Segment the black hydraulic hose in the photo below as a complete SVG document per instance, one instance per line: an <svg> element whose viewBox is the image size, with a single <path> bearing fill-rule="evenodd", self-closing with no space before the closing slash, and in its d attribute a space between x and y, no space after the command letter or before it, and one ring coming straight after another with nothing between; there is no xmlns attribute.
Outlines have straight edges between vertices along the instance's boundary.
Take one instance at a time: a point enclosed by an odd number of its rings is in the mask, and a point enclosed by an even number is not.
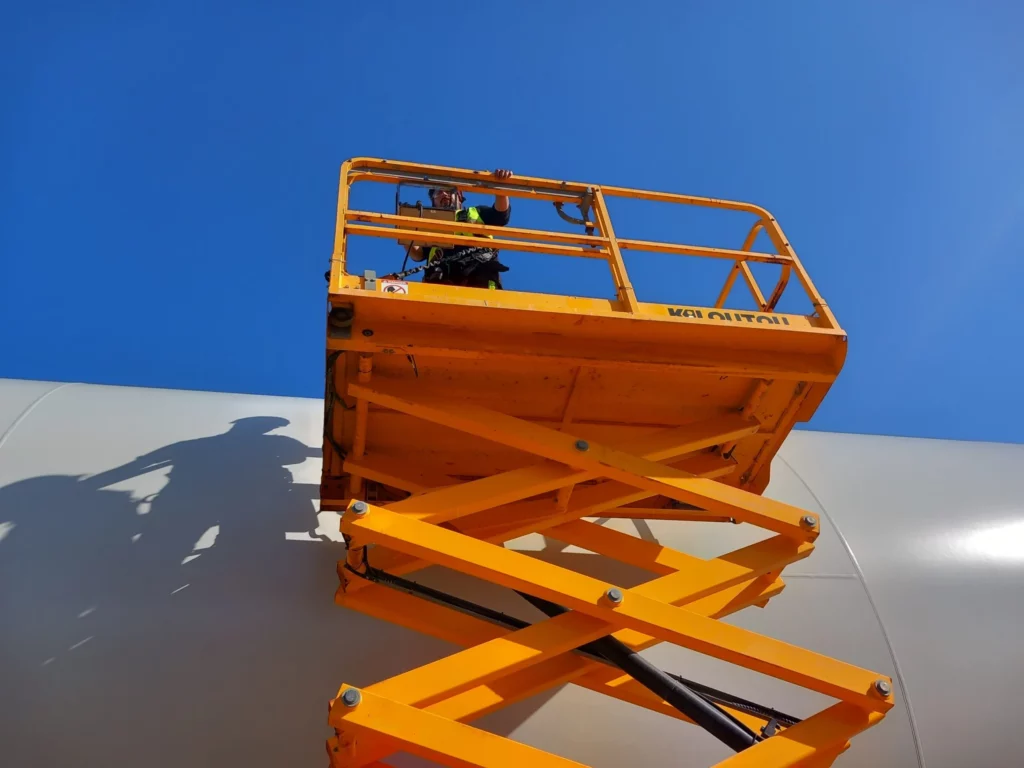
<svg viewBox="0 0 1024 768"><path fill-rule="evenodd" d="M370 566L365 548L363 554L363 569L354 569L347 565L346 569L356 575L418 597L432 601L510 630L518 630L527 627L529 623L467 600L428 587ZM670 677L711 703L720 705L746 713L767 721L773 720L787 728L799 723L800 719L774 709L713 688L668 672ZM577 648L575 652L602 664L616 666L589 644ZM731 717L731 713L725 711L726 715Z"/></svg>
<svg viewBox="0 0 1024 768"><path fill-rule="evenodd" d="M732 749L737 752L744 750L760 741L758 735L719 707L698 694L649 662L627 646L611 636L606 636L581 647L581 649L599 655L625 672ZM551 602L519 591L521 596L550 618L567 612L566 608Z"/></svg>

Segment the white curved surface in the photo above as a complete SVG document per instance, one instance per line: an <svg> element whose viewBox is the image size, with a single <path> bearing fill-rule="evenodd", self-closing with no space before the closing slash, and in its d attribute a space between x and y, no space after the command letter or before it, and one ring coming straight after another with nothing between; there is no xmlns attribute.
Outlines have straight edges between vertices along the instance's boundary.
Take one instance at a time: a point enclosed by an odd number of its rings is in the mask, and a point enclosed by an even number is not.
<svg viewBox="0 0 1024 768"><path fill-rule="evenodd" d="M361 686L449 652L452 646L334 606L337 517L316 512L322 404L311 400L0 380L0 764L15 766L91 766L322 765L327 701L342 680ZM1024 570L1024 446L796 432L775 461L769 495L821 513L825 521L815 554L786 571L787 589L764 609L750 608L732 618L738 624L898 677L897 705L882 723L858 738L836 765L949 767L1017 764L1018 747L1010 720L1024 679L1022 574ZM489 716L479 725L594 766L705 766L728 754L699 729L569 686ZM821 708L828 699L682 650L659 645L647 655L666 668L803 716ZM654 523L639 532L700 556L714 556L762 537L745 526ZM609 570L602 559L533 535L515 545L629 585L643 577L628 569ZM514 613L531 616L516 596L447 574L432 572L422 577ZM629 521L613 521L624 530L638 532Z"/></svg>

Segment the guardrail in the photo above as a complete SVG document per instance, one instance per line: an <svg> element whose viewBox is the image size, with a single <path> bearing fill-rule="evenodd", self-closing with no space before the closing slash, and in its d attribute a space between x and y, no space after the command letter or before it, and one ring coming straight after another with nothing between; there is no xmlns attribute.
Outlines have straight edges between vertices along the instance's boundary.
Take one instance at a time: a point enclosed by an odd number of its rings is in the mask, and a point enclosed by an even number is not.
<svg viewBox="0 0 1024 768"><path fill-rule="evenodd" d="M686 256L730 260L734 264L713 306L723 308L738 276L742 276L761 312L774 312L794 273L812 305L819 326L837 330L838 323L814 286L773 215L760 206L742 202L687 195L518 176L511 181L499 180L488 171L477 171L372 158L354 158L343 163L340 176L336 232L330 279L331 292L337 291L346 272L348 236L382 237L421 244L479 246L481 242L473 233L493 236L486 245L507 250L604 260L608 263L621 310L630 314L638 311L638 302L621 254L625 249ZM585 221L586 228L598 234L578 234L508 227L497 227L348 209L349 193L354 183L367 182L451 186L465 192L501 194L511 197L580 205L584 214L592 213L594 219ZM757 219L738 250L616 237L606 203L610 196L752 213ZM782 265L780 277L767 299L749 267L750 262ZM750 250L761 231L765 231L777 253L763 253Z"/></svg>

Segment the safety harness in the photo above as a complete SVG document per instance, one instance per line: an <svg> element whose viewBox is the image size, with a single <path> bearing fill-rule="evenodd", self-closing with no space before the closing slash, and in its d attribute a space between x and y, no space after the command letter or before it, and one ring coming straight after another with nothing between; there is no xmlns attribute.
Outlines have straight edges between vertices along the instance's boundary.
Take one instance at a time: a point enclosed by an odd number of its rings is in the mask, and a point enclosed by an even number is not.
<svg viewBox="0 0 1024 768"><path fill-rule="evenodd" d="M447 254L443 254L444 248L433 246L428 249L426 262L420 266L387 275L385 279L403 279L411 275L430 269L441 269L459 263L467 264L471 259L483 264L496 260L497 254L494 248L485 247L457 248ZM483 224L483 220L476 206L456 211L456 221L460 221L474 224ZM470 236L493 239L493 235L481 235L477 233L455 232L460 236ZM497 264L497 271L507 271L507 267ZM407 251L407 257L411 249L411 245Z"/></svg>
<svg viewBox="0 0 1024 768"><path fill-rule="evenodd" d="M467 223L478 224L483 224L483 220L476 207L471 207L466 209L462 209L456 212L456 221L463 221ZM436 259L440 258L440 254L443 249L434 245L428 250L427 261L428 266L432 264ZM456 232L455 234L461 236L474 236L475 233ZM475 235L475 236L493 239L493 235ZM488 249L474 248L473 251L490 250L494 249ZM460 256L465 255L465 251L458 251ZM465 218L460 218L460 214L465 214Z"/></svg>

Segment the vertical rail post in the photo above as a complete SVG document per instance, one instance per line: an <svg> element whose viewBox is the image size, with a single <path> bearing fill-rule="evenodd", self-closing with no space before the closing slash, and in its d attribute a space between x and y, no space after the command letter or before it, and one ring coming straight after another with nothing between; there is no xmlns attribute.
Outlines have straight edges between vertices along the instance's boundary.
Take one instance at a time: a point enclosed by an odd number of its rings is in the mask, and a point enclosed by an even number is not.
<svg viewBox="0 0 1024 768"><path fill-rule="evenodd" d="M789 256L798 278L812 304L816 314L824 323L826 328L835 329L839 328L838 322L825 301L817 290L776 219L765 211L766 217L765 229L779 253ZM781 294L781 290L778 285L769 302L773 307Z"/></svg>
<svg viewBox="0 0 1024 768"><path fill-rule="evenodd" d="M570 425L577 400L577 393L580 386L579 379L586 369L582 366L578 366L574 370L559 429L564 430ZM558 490L556 498L556 506L559 512L563 513L567 510L574 485L566 485Z"/></svg>
<svg viewBox="0 0 1024 768"><path fill-rule="evenodd" d="M751 418L754 410L758 407L769 386L774 382L760 378L740 413L743 418ZM738 440L732 440L720 447L719 454L725 458L731 458L732 452L738 443Z"/></svg>
<svg viewBox="0 0 1024 768"><path fill-rule="evenodd" d="M736 260L714 305L717 308L723 308L734 285L737 276L742 272L750 290L761 311L765 310L765 301L749 267L745 262ZM739 250L750 251L758 235L764 226L763 220L758 220L752 227Z"/></svg>
<svg viewBox="0 0 1024 768"><path fill-rule="evenodd" d="M345 224L349 195L349 175L352 163L351 161L345 161L341 167L340 174L334 247L332 254L329 284L329 293L337 293L341 288L341 278L346 274L346 239Z"/></svg>
<svg viewBox="0 0 1024 768"><path fill-rule="evenodd" d="M364 398L357 398L355 408L355 420L352 447L350 458L357 462L365 454L369 402ZM370 382L372 370L372 355L363 354L359 356L357 379L358 383L365 385ZM358 498L362 491L363 477L356 473L351 473L349 481L349 494L351 498Z"/></svg>
<svg viewBox="0 0 1024 768"><path fill-rule="evenodd" d="M593 187L593 208L597 222L602 235L608 240L608 261L616 287L618 299L630 313L637 313L639 308L634 290L629 280L619 246L613 230L605 200L600 187Z"/></svg>

